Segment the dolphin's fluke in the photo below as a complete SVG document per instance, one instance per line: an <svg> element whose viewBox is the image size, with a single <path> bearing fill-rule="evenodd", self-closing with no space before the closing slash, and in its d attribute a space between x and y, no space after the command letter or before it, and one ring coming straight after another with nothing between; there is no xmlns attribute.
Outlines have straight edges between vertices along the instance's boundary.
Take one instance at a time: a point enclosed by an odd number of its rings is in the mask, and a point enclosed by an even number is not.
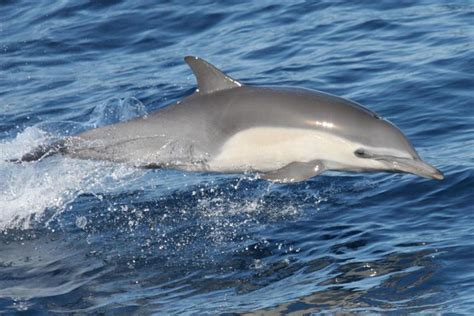
<svg viewBox="0 0 474 316"><path fill-rule="evenodd" d="M198 93L202 94L206 94L218 91L223 90L234 88L242 86L242 84L221 72L221 71L214 66L202 59L198 57L192 56L186 56L184 59L187 64L189 65L193 72L196 77L198 88Z"/></svg>

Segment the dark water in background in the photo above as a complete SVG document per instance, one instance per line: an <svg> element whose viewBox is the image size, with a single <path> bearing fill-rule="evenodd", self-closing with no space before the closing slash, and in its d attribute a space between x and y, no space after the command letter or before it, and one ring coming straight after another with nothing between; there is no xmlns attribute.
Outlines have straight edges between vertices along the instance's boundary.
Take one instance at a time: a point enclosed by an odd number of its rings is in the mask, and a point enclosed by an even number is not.
<svg viewBox="0 0 474 316"><path fill-rule="evenodd" d="M266 1L224 3L181 1L153 4L137 1L43 1L0 1L0 311L58 312L77 312L214 314L224 312L412 312L443 312L474 313L474 150L473 79L474 65L474 5L472 1L359 1L351 3L332 1L274 3ZM134 117L176 101L192 92L196 82L181 58L190 54L204 57L244 83L313 88L352 98L396 123L412 141L422 157L444 171L447 178L441 182L394 174L334 174L321 176L297 185L273 185L244 176L193 174L171 171L138 171L125 166L55 157L24 166L2 162L55 137Z"/></svg>

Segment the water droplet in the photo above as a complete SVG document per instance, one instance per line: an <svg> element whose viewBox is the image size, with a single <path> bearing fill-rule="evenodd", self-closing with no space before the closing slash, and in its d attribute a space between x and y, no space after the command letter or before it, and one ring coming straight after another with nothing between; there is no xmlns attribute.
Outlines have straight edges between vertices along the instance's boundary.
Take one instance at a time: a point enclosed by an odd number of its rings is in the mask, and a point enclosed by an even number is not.
<svg viewBox="0 0 474 316"><path fill-rule="evenodd" d="M84 216L79 216L78 218L77 216L75 223L78 228L83 229L86 227L87 223L87 218Z"/></svg>

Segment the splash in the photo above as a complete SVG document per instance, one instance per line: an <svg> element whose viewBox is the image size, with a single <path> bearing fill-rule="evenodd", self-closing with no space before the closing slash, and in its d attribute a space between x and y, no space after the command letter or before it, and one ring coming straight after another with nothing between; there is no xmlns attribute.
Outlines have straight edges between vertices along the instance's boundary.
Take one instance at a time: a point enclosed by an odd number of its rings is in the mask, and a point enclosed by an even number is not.
<svg viewBox="0 0 474 316"><path fill-rule="evenodd" d="M71 124L48 122L27 128L14 139L0 143L0 202L0 231L5 229L14 227L28 229L35 221L42 220L48 210L52 211L53 216L65 210L76 197L85 192L92 193L103 190L108 191L112 190L130 178L140 176L144 172L122 165L113 165L103 162L83 161L59 156L32 163L15 164L8 161L32 150L42 144L49 143L59 138L51 132L53 126L67 126L67 130L55 130L63 135L68 134ZM135 98L118 99L114 98L101 105L97 106L87 122L80 127L75 126L76 131L132 118L137 116L146 114L143 104Z"/></svg>
<svg viewBox="0 0 474 316"><path fill-rule="evenodd" d="M27 129L12 141L0 144L0 176L3 180L0 184L0 230L12 227L30 228L33 221L41 220L46 210L50 209L55 213L64 211L70 202L83 192L91 192L111 189L110 180L120 180L137 173L134 169L122 165L114 166L98 162L77 160L61 157L56 157L35 163L17 164L10 163L5 161L14 157L13 149L18 149L19 152L26 152L49 138L43 131L33 127Z"/></svg>
<svg viewBox="0 0 474 316"><path fill-rule="evenodd" d="M104 103L99 105L95 107L92 113L90 118L89 123L95 127L100 126L111 124L115 123L119 121L125 121L136 117L143 116L147 114L145 106L137 99L133 97L129 98L122 99L118 98L114 98L110 99Z"/></svg>

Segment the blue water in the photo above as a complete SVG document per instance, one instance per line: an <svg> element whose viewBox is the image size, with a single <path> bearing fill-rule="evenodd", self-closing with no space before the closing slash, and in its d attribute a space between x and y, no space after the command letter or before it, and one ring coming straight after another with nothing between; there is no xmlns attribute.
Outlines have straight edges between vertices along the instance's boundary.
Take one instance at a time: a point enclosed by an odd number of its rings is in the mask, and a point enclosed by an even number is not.
<svg viewBox="0 0 474 316"><path fill-rule="evenodd" d="M279 313L406 313L413 312L474 314L474 53L474 5L472 1L344 1L274 2L161 1L161 5L130 0L90 1L1 1L0 7L0 311L11 313L22 311L33 314L60 313L160 314ZM41 144L91 128L136 117L172 103L194 92L195 80L182 58L186 55L200 55L244 83L255 85L295 86L321 90L354 99L395 123L408 136L424 159L444 171L446 180L439 182L401 174L326 174L295 185L273 185L246 175L193 174L169 170L145 171L103 162L83 161L57 156L36 163L20 165L4 162Z"/></svg>

